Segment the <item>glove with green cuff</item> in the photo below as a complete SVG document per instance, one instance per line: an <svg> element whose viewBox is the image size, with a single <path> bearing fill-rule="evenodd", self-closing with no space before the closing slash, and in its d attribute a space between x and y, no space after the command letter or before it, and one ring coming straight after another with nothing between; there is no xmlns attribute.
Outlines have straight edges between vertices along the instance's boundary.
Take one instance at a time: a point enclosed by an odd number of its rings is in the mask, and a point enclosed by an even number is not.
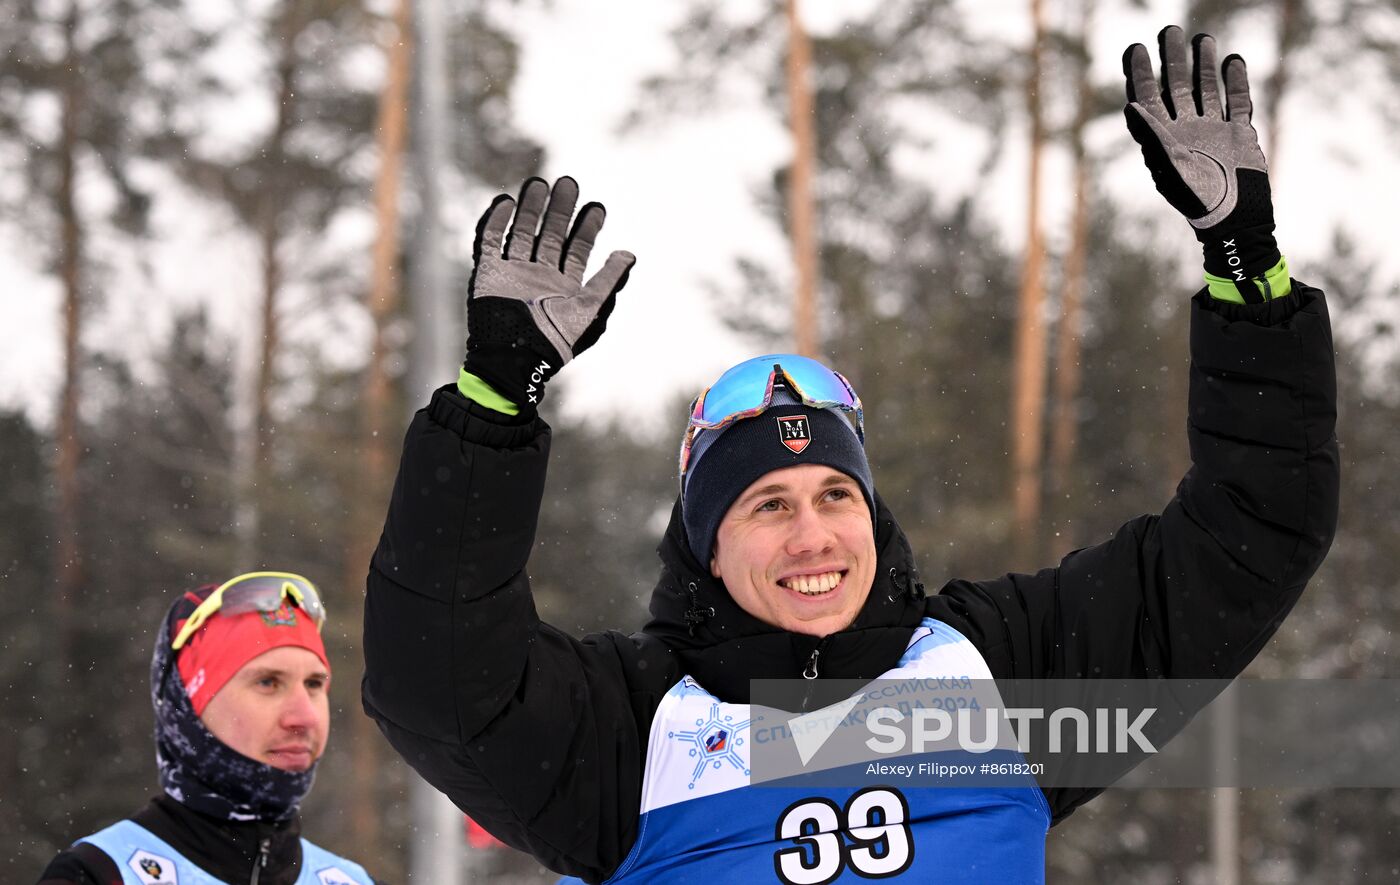
<svg viewBox="0 0 1400 885"><path fill-rule="evenodd" d="M504 194L497 196L478 224L474 248L475 267L468 285L468 336L460 390L483 406L510 413L503 405L510 404L532 413L543 397L545 384L567 363L598 340L636 258L630 252L613 251L600 271L585 283L583 277L590 253L607 214L599 202L585 205L570 228L578 193L577 183L567 175L557 180L552 190L544 180L535 177L525 181L517 201ZM493 392L508 402L481 402Z"/></svg>
<svg viewBox="0 0 1400 885"><path fill-rule="evenodd" d="M1222 108L1217 76L1215 43L1211 36L1199 33L1191 43L1193 59L1187 59L1184 31L1171 25L1157 35L1163 71L1159 88L1147 49L1139 43L1128 47L1123 58L1128 101L1125 111L1129 132L1140 146L1158 191L1189 220L1203 248L1205 268L1212 295L1220 299L1253 303L1287 294L1290 288L1287 270L1274 238L1274 218L1266 163L1251 121L1252 107L1245 63L1239 55L1228 56L1222 68L1226 105Z"/></svg>

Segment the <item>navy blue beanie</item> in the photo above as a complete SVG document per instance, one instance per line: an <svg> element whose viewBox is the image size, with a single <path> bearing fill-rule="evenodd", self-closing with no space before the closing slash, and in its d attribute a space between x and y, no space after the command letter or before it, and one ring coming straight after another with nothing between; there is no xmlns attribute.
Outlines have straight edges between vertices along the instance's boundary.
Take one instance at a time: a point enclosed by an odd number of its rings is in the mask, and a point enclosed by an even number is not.
<svg viewBox="0 0 1400 885"><path fill-rule="evenodd" d="M682 491L682 516L690 548L702 566L709 565L718 528L730 506L750 484L771 471L806 464L826 465L852 477L859 486L874 520L873 480L864 448L851 424L838 410L812 407L800 403L784 388L776 385L770 407L758 416L741 420L718 431L700 430L694 443Z"/></svg>

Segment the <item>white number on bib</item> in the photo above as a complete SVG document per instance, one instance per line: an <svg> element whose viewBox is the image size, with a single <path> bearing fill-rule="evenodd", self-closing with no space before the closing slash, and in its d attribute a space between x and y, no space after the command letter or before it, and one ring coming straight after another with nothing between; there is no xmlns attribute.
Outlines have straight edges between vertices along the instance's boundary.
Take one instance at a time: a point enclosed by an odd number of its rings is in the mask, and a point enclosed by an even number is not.
<svg viewBox="0 0 1400 885"><path fill-rule="evenodd" d="M853 794L843 811L827 798L812 798L796 803L784 811L777 824L776 839L796 842L796 846L779 850L774 856L775 869L780 880L787 885L825 885L836 880L847 865L859 876L867 878L887 878L903 873L912 864L914 847L909 828L907 803L899 791L876 786ZM843 833L854 843L847 846Z"/></svg>

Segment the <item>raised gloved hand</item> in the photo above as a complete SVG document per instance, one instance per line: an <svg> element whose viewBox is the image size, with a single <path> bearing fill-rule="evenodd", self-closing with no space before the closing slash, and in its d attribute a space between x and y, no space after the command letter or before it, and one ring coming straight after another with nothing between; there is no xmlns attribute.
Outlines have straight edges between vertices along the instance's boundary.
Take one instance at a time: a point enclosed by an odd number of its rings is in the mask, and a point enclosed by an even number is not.
<svg viewBox="0 0 1400 885"><path fill-rule="evenodd" d="M1252 107L1245 63L1239 55L1227 56L1223 68L1226 107L1222 109L1217 79L1214 38L1199 34L1192 40L1193 60L1188 61L1183 30L1171 25L1157 35L1163 71L1159 90L1147 49L1139 43L1129 47L1123 56L1128 102L1125 111L1129 131L1140 146L1158 191L1189 220L1203 246L1207 273L1236 282L1246 301L1260 301L1263 295L1247 280L1262 277L1281 259L1273 234L1274 220L1266 162L1251 122Z"/></svg>
<svg viewBox="0 0 1400 885"><path fill-rule="evenodd" d="M552 190L543 179L531 178L524 183L518 202L503 194L496 198L478 224L474 250L475 267L468 286L468 336L464 369L524 410L534 409L543 397L544 385L563 365L597 342L636 258L629 252L615 250L588 283L582 281L588 258L606 216L600 203L585 204L571 230L569 225L578 196L578 184L568 176L557 179Z"/></svg>

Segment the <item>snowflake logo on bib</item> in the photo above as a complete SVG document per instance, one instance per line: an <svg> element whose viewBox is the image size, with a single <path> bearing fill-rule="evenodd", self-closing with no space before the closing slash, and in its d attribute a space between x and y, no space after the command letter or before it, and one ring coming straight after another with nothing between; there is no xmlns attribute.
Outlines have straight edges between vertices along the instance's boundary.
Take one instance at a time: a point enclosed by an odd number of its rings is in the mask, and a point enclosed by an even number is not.
<svg viewBox="0 0 1400 885"><path fill-rule="evenodd" d="M707 770L721 768L727 764L747 775L751 774L746 753L739 752L747 741L739 735L749 727L750 719L735 723L732 715L721 716L718 704L711 704L708 717L695 719L696 730L668 732L668 738L690 746L688 755L697 760L687 788L694 790L696 784Z"/></svg>

